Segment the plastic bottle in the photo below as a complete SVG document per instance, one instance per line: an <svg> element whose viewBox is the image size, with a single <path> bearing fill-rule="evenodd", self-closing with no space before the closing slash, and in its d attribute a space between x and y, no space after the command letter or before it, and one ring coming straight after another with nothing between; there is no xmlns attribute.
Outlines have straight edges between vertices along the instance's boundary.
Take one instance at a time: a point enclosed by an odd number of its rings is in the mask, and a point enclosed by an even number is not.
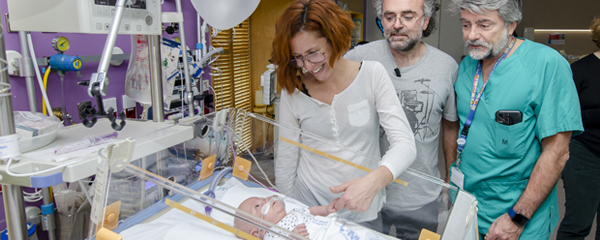
<svg viewBox="0 0 600 240"><path fill-rule="evenodd" d="M263 104L267 105L271 105L275 95L276 87L276 71L275 73L276 66L272 63L271 63L267 65L267 69L261 76L261 83L263 94Z"/></svg>

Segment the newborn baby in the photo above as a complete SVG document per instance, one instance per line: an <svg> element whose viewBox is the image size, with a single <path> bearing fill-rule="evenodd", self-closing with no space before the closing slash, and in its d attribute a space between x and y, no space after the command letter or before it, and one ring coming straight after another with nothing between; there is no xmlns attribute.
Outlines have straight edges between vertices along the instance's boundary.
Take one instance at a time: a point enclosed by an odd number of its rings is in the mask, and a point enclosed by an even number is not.
<svg viewBox="0 0 600 240"><path fill-rule="evenodd" d="M278 226L289 231L296 233L305 237L309 237L309 232L307 231L306 224L311 222L315 216L326 216L337 211L334 206L338 198L334 199L328 206L315 206L307 208L301 208L293 209L289 214L285 210L285 203L279 196L275 195L267 198L251 197L243 201L238 208L257 217L261 218ZM272 233L266 231L250 224L240 219L236 218L234 222L234 227L261 239L277 239L279 237Z"/></svg>

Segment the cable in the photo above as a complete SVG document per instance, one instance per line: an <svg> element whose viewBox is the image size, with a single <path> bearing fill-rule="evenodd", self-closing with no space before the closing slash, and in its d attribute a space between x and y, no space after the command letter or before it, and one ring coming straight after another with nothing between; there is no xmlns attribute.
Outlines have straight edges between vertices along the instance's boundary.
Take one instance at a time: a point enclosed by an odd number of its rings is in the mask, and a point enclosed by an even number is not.
<svg viewBox="0 0 600 240"><path fill-rule="evenodd" d="M234 163L238 169L240 169L246 173L247 173L249 177L250 177L257 183L263 187L267 189L268 189L266 186L256 179L245 169L240 167L237 163L237 157L235 151L234 147L233 149L233 144L230 137L229 136L229 132L230 131L226 130L228 136L227 138L229 141L233 155ZM269 181L267 176L265 174L265 176L267 179L267 181ZM258 167L258 163L257 161L257 165ZM271 184L270 181L269 183ZM260 167L259 168L260 170ZM261 170L262 172L262 169Z"/></svg>
<svg viewBox="0 0 600 240"><path fill-rule="evenodd" d="M4 86L4 88L2 89L0 89L0 97L3 97L12 95L12 93L6 93L4 92L9 92L11 90L11 86L10 83L8 83L0 82L0 86Z"/></svg>
<svg viewBox="0 0 600 240"><path fill-rule="evenodd" d="M25 191L23 191L24 197L23 195L24 201L29 202L36 202L42 200L43 196L42 195L42 191L36 188L34 193L30 193Z"/></svg>
<svg viewBox="0 0 600 240"><path fill-rule="evenodd" d="M266 181L270 184L273 189L277 189L272 182L271 183L267 175L260 166L260 165L254 156L250 151L250 150L242 139L234 132L233 135L242 143L246 150L249 154L256 164L256 165L260 171L265 177ZM234 131L229 126L225 125L226 129ZM230 143L232 146L233 148L233 144L231 143L231 139L229 139ZM229 131L227 131L228 135L229 137Z"/></svg>
<svg viewBox="0 0 600 240"><path fill-rule="evenodd" d="M33 44L31 38L31 34L27 32L27 39L30 51L31 59L32 57L33 61L34 68L40 89L42 93L44 101L46 102L46 106L48 111L48 114L52 114L51 106L46 92L43 88L43 84L42 82L41 75L38 64L37 63L35 53L33 48Z"/></svg>
<svg viewBox="0 0 600 240"><path fill-rule="evenodd" d="M14 177L28 177L45 173L57 170L63 168L67 167L69 165L73 163L71 162L70 162L67 164L60 165L55 167L40 171L31 173L20 174L18 173L14 173L10 171L10 166L12 163L13 159L11 158L9 158L5 170L6 174L7 174Z"/></svg>
<svg viewBox="0 0 600 240"><path fill-rule="evenodd" d="M49 74L51 70L51 66L48 66L45 73L44 72L43 83L44 91L46 91L47 87L47 82ZM47 113L46 104L44 100L42 102L43 114L46 115Z"/></svg>

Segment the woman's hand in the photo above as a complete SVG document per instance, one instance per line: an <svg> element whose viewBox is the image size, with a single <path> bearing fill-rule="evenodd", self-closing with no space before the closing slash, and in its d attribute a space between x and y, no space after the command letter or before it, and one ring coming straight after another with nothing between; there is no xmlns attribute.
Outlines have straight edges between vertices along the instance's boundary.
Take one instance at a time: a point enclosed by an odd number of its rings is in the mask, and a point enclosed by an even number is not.
<svg viewBox="0 0 600 240"><path fill-rule="evenodd" d="M386 166L381 166L376 169L365 176L349 180L337 186L330 187L330 191L333 193L339 193L343 192L343 194L334 204L334 208L339 210L344 208L352 211L363 212L367 211L369 209L374 198L377 193L393 180L393 176Z"/></svg>
<svg viewBox="0 0 600 240"><path fill-rule="evenodd" d="M327 215L333 213L337 212L338 210L335 206L336 202L341 198L337 197L339 198L334 198L327 207L326 209Z"/></svg>

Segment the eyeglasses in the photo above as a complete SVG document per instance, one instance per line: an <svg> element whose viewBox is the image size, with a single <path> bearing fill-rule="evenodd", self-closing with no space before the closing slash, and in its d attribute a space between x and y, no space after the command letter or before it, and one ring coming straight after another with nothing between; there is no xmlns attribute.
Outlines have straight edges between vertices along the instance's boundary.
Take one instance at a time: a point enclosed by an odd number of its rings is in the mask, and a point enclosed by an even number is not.
<svg viewBox="0 0 600 240"><path fill-rule="evenodd" d="M394 24L398 19L400 22L400 24L406 28L411 29L415 27L416 27L417 23L424 15L418 16L420 17L415 17L415 14L410 13L406 14L407 13L400 14L398 17L398 14L389 13L383 16L383 21L388 24Z"/></svg>
<svg viewBox="0 0 600 240"><path fill-rule="evenodd" d="M317 63L321 62L326 59L325 58L325 53L326 49L322 52L316 51L305 56L298 56L291 60L290 60L289 64L294 67L298 68L302 68L304 65L304 60L305 60L312 63Z"/></svg>

